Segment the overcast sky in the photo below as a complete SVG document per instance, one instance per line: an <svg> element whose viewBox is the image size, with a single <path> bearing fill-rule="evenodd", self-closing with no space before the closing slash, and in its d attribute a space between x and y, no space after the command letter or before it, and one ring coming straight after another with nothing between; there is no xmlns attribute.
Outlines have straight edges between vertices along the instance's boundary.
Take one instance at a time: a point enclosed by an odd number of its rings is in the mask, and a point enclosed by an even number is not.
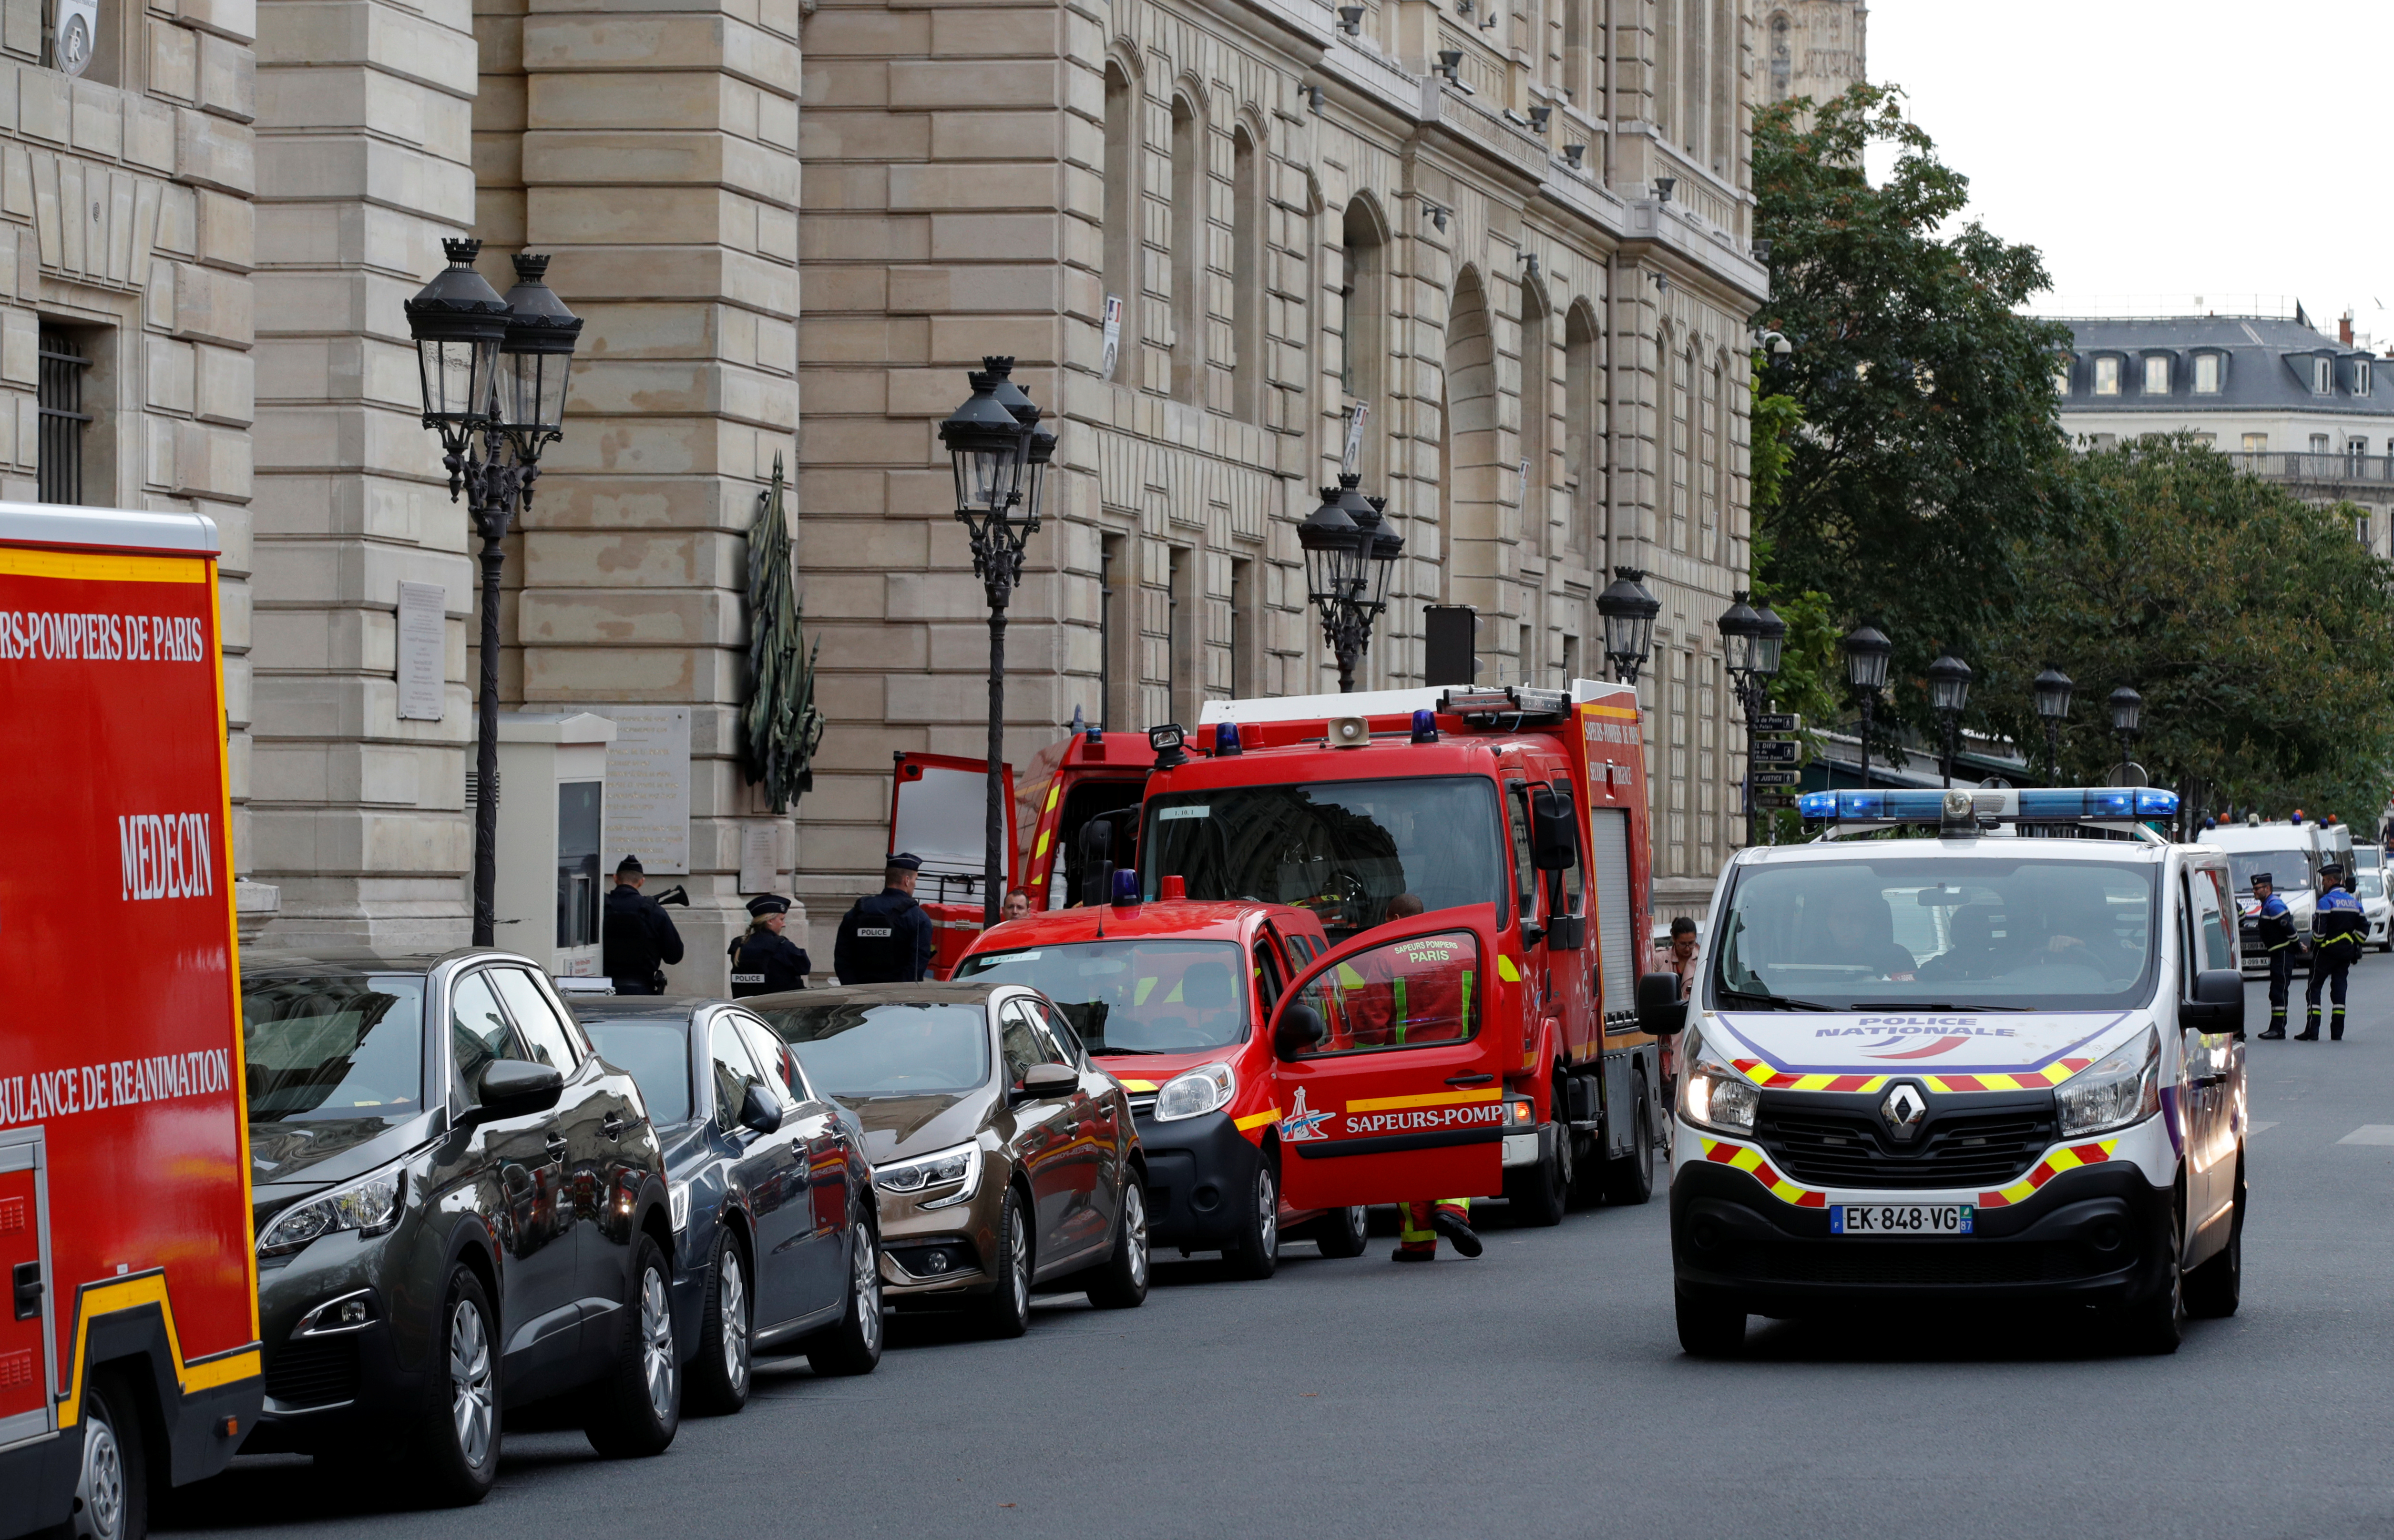
<svg viewBox="0 0 2394 1540"><path fill-rule="evenodd" d="M2380 68L2394 53L2394 0L2006 0L2001 5L1955 5L1953 0L1873 0L1867 25L1871 80L1904 87L1913 117L1932 136L1945 163L1971 178L1971 216L2006 239L2040 247L2055 285L2048 313L2158 313L2131 296L2205 296L2207 309L2230 309L2237 296L2297 296L2324 331L2348 306L2382 351L2394 338L2394 157L2386 156L2390 105Z"/></svg>

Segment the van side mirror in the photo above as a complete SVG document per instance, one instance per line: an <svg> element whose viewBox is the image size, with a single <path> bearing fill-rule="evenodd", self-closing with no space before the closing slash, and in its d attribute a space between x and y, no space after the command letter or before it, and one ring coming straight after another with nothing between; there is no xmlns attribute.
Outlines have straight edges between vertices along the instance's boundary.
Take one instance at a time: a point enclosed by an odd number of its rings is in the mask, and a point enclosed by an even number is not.
<svg viewBox="0 0 2394 1540"><path fill-rule="evenodd" d="M1549 786L1534 787L1531 796L1533 864L1539 871L1566 872L1578 864L1579 846L1574 810L1571 799Z"/></svg>
<svg viewBox="0 0 2394 1540"><path fill-rule="evenodd" d="M481 1073L478 1088L480 1106L469 1113L467 1121L480 1123L506 1119L545 1112L554 1107L561 1096L562 1073L550 1065L520 1060L497 1060L487 1065Z"/></svg>
<svg viewBox="0 0 2394 1540"><path fill-rule="evenodd" d="M1657 1036L1674 1035L1684 1030L1690 1002L1680 999L1680 978L1675 973L1658 972L1644 974L1638 981L1636 1002L1639 1032Z"/></svg>
<svg viewBox="0 0 2394 1540"><path fill-rule="evenodd" d="M739 1115L741 1125L761 1135L772 1135L780 1130L783 1118L783 1112L779 1099L762 1084L751 1082L748 1086Z"/></svg>
<svg viewBox="0 0 2394 1540"><path fill-rule="evenodd" d="M1277 1057L1283 1060L1296 1059L1323 1040L1327 1033L1319 1012L1311 1006L1300 1000L1290 1002L1282 1012L1274 1030L1274 1050Z"/></svg>
<svg viewBox="0 0 2394 1540"><path fill-rule="evenodd" d="M2178 1025L2212 1034L2228 1033L2244 1035L2244 989L2241 972L2233 968L2203 969L2197 976L2191 998L2181 1001L2178 1013Z"/></svg>

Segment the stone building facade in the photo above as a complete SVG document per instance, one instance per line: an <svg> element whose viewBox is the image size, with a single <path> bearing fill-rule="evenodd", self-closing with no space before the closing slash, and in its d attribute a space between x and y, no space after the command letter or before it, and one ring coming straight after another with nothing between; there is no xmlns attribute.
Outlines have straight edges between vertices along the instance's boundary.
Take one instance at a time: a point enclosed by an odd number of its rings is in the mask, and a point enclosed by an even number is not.
<svg viewBox="0 0 2394 1540"><path fill-rule="evenodd" d="M1865 80L1867 8L1862 0L1763 0L1764 103L1803 97L1821 103Z"/></svg>
<svg viewBox="0 0 2394 1540"><path fill-rule="evenodd" d="M1194 719L1205 698L1335 689L1335 674L1309 609L1295 528L1335 474L1360 407L1359 471L1406 541L1396 593L1359 681L1367 688L1419 680L1424 605L1475 605L1484 680L1555 684L1605 668L1594 599L1615 565L1642 567L1664 608L1645 683L1656 799L1657 896L1666 910L1695 903L1736 834L1739 753L1714 625L1747 570L1748 321L1767 281L1751 254L1750 110L1765 90L1751 0L1373 0L1343 12L1311 0L1028 5L820 0L805 25L802 565L831 725L815 792L801 808L800 891L835 907L869 882L883 852L892 748L979 754L984 737L985 613L935 434L980 353L1016 354L1015 377L1062 423L1060 450L1009 638L1008 757L1020 764L1074 715L1121 730ZM1112 299L1122 317L1110 374L1105 318Z"/></svg>

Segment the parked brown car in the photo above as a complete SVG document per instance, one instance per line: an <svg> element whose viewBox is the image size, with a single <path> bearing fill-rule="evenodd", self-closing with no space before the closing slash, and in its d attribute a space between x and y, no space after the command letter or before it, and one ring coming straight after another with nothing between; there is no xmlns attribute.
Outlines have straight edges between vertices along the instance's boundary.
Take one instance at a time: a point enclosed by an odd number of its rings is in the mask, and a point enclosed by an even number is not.
<svg viewBox="0 0 2394 1540"><path fill-rule="evenodd" d="M884 1289L890 1303L960 1298L980 1312L993 1336L1019 1336L1026 1329L1033 1289L1084 1290L1099 1308L1135 1308L1146 1297L1149 1266L1143 1160L1126 1095L1112 1077L1093 1065L1069 1022L1039 992L1016 984L922 982L793 992L743 1001L793 1046L810 1082L850 1110L862 1125L879 1201Z"/></svg>

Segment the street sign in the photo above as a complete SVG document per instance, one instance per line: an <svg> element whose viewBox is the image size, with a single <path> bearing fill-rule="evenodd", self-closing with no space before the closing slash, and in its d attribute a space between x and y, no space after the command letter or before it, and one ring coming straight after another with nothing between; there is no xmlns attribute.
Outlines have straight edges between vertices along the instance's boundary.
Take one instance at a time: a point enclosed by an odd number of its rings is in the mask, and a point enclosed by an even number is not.
<svg viewBox="0 0 2394 1540"><path fill-rule="evenodd" d="M1756 716L1755 731L1761 733L1794 733L1801 731L1802 721L1800 715L1789 713L1761 713Z"/></svg>
<svg viewBox="0 0 2394 1540"><path fill-rule="evenodd" d="M1795 739L1761 739L1751 744L1751 757L1757 765L1766 764L1792 765L1797 762L1800 745Z"/></svg>
<svg viewBox="0 0 2394 1540"><path fill-rule="evenodd" d="M1756 792L1754 798L1755 808L1764 810L1794 809L1796 799L1794 794L1782 792Z"/></svg>
<svg viewBox="0 0 2394 1540"><path fill-rule="evenodd" d="M1752 772L1752 783L1756 787L1781 786L1792 787L1800 783L1801 771L1794 769L1778 770L1756 770Z"/></svg>

